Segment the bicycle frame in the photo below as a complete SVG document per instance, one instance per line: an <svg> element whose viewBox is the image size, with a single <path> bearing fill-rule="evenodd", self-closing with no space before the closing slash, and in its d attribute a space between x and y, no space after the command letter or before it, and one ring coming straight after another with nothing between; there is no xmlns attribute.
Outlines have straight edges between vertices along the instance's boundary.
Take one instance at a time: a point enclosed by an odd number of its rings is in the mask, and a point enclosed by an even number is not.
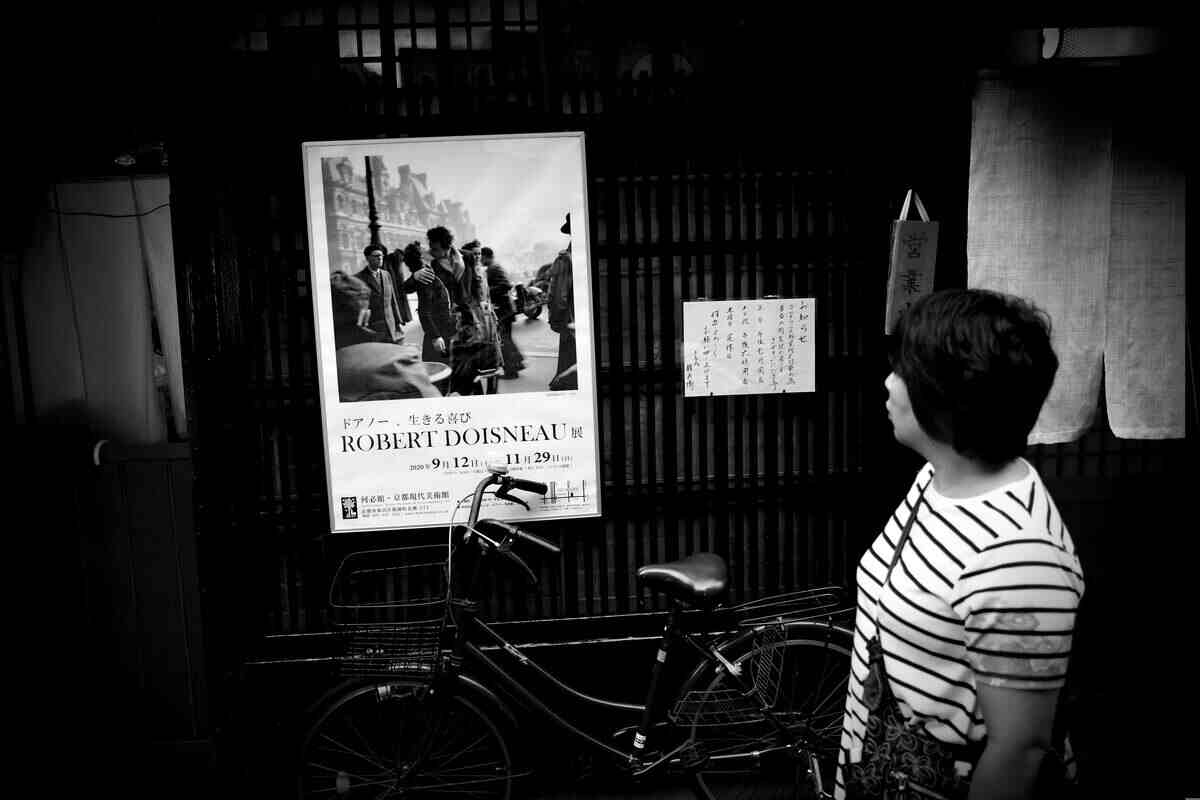
<svg viewBox="0 0 1200 800"><path fill-rule="evenodd" d="M704 660L693 670L693 675L706 668L729 671L749 697L756 691L754 685L722 654L722 648L742 639L750 632L712 635L702 643L699 636L679 629L678 618L683 606L677 604L671 609L665 624L644 705L614 701L586 694L563 682L478 617L478 604L472 599L454 601L460 611L455 638L442 679L453 681L459 677L464 664L485 670L490 678L500 684L529 708L594 751L608 758L637 778L679 762L689 743L688 732L675 724L664 711L658 719L654 713L665 690L658 681L669 653L678 644L687 644ZM633 734L632 746L626 749L609 744L563 716L526 685L526 681L514 676L486 651L485 646L506 654L527 673L549 682L564 694L583 704L640 715L640 723L618 729L617 734ZM805 743L763 704L758 710L781 736L778 747L760 749L753 756L739 755L720 757L725 761L764 757L801 748ZM645 746L652 731L657 739L666 733L669 750L649 751ZM674 730L677 743L668 734Z"/></svg>

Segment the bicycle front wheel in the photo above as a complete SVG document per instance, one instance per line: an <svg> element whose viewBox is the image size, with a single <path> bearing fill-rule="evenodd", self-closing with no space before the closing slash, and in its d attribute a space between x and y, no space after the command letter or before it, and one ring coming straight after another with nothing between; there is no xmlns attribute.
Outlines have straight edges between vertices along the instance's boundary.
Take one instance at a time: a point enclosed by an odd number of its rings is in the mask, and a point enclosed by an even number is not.
<svg viewBox="0 0 1200 800"><path fill-rule="evenodd" d="M832 797L850 664L851 639L847 631L815 623L798 623L788 626L769 626L739 642L745 650L733 661L755 685L755 692L747 698L736 680L723 670L685 689L675 715L679 724L689 724L692 737L707 760L696 778L711 798L734 799L813 798ZM776 726L758 711L758 701L768 706L776 719L802 744L790 748Z"/></svg>
<svg viewBox="0 0 1200 800"><path fill-rule="evenodd" d="M391 797L420 798L445 798L462 797L508 800L512 786L512 768L509 751L502 734L491 718L467 698L456 694L433 693L426 685L407 682L382 681L351 689L324 709L305 738L300 767L299 797L330 800Z"/></svg>

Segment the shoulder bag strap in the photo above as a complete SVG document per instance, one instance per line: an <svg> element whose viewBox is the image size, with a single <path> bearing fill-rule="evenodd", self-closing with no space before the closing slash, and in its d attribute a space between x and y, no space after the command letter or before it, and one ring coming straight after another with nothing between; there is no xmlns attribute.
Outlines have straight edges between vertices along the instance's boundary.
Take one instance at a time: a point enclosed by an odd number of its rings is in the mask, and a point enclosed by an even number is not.
<svg viewBox="0 0 1200 800"><path fill-rule="evenodd" d="M925 490L932 481L932 474L930 478L920 489L916 500L902 530L902 534L896 545L892 559L887 571L885 578L877 595L876 607L874 617L877 627L880 601L884 590L890 581L890 576L896 564L899 560L902 550L907 541L916 518Z"/></svg>

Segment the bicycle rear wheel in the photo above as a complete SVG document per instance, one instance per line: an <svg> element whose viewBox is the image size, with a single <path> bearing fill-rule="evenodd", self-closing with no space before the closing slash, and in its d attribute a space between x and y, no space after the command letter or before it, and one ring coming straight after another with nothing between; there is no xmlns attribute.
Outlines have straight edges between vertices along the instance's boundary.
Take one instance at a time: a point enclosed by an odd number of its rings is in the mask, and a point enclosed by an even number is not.
<svg viewBox="0 0 1200 800"><path fill-rule="evenodd" d="M394 797L417 798L480 798L508 800L513 786L510 754L502 733L490 717L464 696L431 692L426 684L400 681L380 681L351 689L331 703L319 716L305 738L300 767L299 797L329 800Z"/></svg>
<svg viewBox="0 0 1200 800"><path fill-rule="evenodd" d="M778 730L760 714L752 698L744 698L736 680L723 670L714 677L711 673L685 689L675 717L681 726L690 722L691 735L708 759L696 778L711 797L726 799L818 798L832 795L850 665L851 639L846 631L815 623L798 623L788 626L764 629L729 647L735 651L739 644L746 649L735 659L726 653L753 681L774 715L805 744L802 752L784 747ZM809 753L815 756L818 775L811 775Z"/></svg>

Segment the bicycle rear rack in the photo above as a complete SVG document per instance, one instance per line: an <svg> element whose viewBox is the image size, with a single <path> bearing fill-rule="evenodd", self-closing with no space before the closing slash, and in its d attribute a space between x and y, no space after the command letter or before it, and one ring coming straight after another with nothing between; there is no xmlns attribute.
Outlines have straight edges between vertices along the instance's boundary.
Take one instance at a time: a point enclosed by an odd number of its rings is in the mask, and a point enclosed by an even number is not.
<svg viewBox="0 0 1200 800"><path fill-rule="evenodd" d="M769 623L789 623L822 619L850 614L854 611L847 603L844 590L835 584L780 594L748 601L722 610L735 617L738 627L756 627Z"/></svg>

